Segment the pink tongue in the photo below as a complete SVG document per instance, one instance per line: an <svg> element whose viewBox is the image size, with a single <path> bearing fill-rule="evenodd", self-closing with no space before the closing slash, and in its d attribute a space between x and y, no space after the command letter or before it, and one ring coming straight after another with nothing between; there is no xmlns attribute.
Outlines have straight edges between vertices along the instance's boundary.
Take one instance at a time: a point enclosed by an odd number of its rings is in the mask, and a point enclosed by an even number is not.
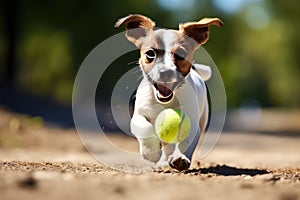
<svg viewBox="0 0 300 200"><path fill-rule="evenodd" d="M159 95L160 95L165 98L170 96L172 94L172 90L168 88L171 88L172 85L169 85L169 86L166 84L162 85L160 84L156 85L158 86Z"/></svg>

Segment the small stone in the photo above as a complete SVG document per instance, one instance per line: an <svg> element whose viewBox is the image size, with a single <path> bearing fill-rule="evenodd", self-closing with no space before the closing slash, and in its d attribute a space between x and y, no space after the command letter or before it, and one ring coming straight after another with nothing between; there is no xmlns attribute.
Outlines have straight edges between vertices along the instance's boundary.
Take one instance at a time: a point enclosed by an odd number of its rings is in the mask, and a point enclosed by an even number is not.
<svg viewBox="0 0 300 200"><path fill-rule="evenodd" d="M38 182L37 181L34 177L30 176L26 177L25 179L21 180L20 179L19 185L20 187L28 189L36 189L37 187Z"/></svg>

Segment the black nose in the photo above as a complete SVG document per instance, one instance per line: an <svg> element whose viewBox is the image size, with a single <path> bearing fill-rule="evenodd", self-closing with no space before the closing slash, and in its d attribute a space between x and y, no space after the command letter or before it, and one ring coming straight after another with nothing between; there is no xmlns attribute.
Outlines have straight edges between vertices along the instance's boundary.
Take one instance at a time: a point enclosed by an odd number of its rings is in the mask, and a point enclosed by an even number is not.
<svg viewBox="0 0 300 200"><path fill-rule="evenodd" d="M159 72L161 80L166 82L170 81L170 80L174 75L174 74L173 70L169 69L162 69L164 70L160 70Z"/></svg>

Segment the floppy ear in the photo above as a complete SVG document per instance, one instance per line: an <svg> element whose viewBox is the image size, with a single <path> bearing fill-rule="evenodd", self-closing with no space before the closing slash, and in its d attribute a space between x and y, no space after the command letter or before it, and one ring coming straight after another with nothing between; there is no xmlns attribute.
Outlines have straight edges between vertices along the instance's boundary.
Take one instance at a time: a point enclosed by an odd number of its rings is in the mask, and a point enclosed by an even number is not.
<svg viewBox="0 0 300 200"><path fill-rule="evenodd" d="M206 43L209 37L209 26L214 25L219 26L219 27L223 25L223 23L220 19L216 18L204 18L197 22L190 22L182 24L179 25L179 31L188 36L191 38L192 38L199 44L195 44L195 48L199 47L198 46L203 44Z"/></svg>
<svg viewBox="0 0 300 200"><path fill-rule="evenodd" d="M206 81L210 79L212 75L212 70L209 66L201 64L194 63L193 66L195 70L201 77L204 81Z"/></svg>
<svg viewBox="0 0 300 200"><path fill-rule="evenodd" d="M124 24L126 25L126 35L127 39L133 43L139 48L140 48L143 39L147 34L148 32L152 31L155 24L151 19L146 17L142 15L134 14L135 15L130 15L126 17L119 19L116 23L114 27L119 27Z"/></svg>

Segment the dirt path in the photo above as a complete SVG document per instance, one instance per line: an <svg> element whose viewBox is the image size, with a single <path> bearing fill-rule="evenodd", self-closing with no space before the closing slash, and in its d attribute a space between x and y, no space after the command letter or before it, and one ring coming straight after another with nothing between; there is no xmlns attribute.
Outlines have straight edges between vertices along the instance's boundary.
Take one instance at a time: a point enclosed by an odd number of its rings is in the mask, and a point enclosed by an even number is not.
<svg viewBox="0 0 300 200"><path fill-rule="evenodd" d="M168 168L160 169L147 168L129 173L110 168L100 163L90 154L84 148L75 130L65 130L44 126L38 120L28 117L14 115L0 110L0 199L76 199L161 199L247 199L294 200L300 199L300 158L299 153L300 136L289 137L252 133L224 133L210 155L201 160L195 160L191 169L183 172L178 172ZM137 144L134 139L117 135L113 135L110 139L114 144L133 152L137 151ZM109 153L101 143L97 143L93 135L89 135L91 148L95 153L104 156Z"/></svg>
<svg viewBox="0 0 300 200"><path fill-rule="evenodd" d="M252 169L238 168L224 165L196 168L183 172L178 172L171 170L166 170L156 171L139 174L127 174L115 171L98 164L76 164L69 162L34 162L10 161L10 162L0 162L0 183L1 199L14 199L18 198L27 199L65 199L69 198L76 199L178 199L270 199L294 200L299 199L300 173L300 169L279 169L275 170L269 169Z"/></svg>

